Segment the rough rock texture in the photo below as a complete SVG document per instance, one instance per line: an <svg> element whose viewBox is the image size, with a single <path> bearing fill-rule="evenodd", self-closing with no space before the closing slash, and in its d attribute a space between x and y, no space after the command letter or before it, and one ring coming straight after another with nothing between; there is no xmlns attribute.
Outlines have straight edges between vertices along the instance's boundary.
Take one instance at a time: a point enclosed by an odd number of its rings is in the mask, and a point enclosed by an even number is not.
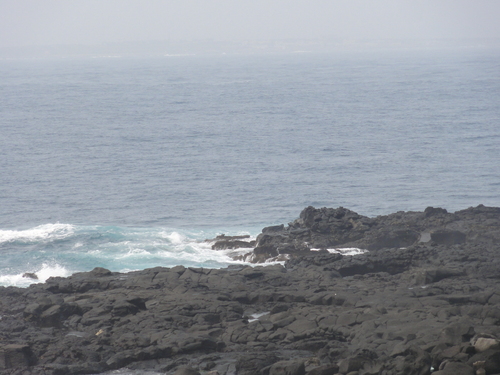
<svg viewBox="0 0 500 375"><path fill-rule="evenodd" d="M213 242L212 249L215 250L238 249L239 248L250 248L255 247L256 243L254 240L247 241L250 237L249 235L233 236L227 236L224 234L222 234L213 239L207 239L206 242Z"/></svg>
<svg viewBox="0 0 500 375"><path fill-rule="evenodd" d="M431 241L435 244L450 245L456 245L470 242L486 244L492 244L500 242L500 234L497 229L500 212L500 208L481 206L460 211L452 214L441 208L428 207L424 212L398 212L393 214L371 218L363 216L342 207L336 209L307 207L301 213L299 219L289 223L287 227L283 225L264 228L258 237L255 250L251 260L255 262L263 262L269 258L284 254L295 255L311 249L323 249L339 247L357 247L372 251L387 248L401 248L421 243L426 243Z"/></svg>
<svg viewBox="0 0 500 375"><path fill-rule="evenodd" d="M307 375L350 374L430 374L432 368L435 374L500 374L500 209L480 206L452 214L440 209L428 209L424 212L401 213L370 219L344 209L305 209L295 225L267 228L259 238L257 249L265 245L278 251L289 248L292 258L283 265L229 267L225 269L169 268L159 267L123 275L100 268L66 278L51 278L44 284L34 284L28 288L0 287L0 374L92 374L125 367L140 370L153 370L167 374L303 374ZM363 255L348 257L326 251L309 251L304 247L328 248L342 244L373 249ZM333 224L324 226L325 217Z"/></svg>

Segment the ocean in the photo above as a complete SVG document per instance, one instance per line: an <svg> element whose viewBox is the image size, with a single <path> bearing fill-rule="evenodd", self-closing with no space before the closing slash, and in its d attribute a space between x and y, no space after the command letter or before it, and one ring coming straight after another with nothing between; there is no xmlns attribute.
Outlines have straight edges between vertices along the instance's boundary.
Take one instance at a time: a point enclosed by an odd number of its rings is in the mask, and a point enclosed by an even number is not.
<svg viewBox="0 0 500 375"><path fill-rule="evenodd" d="M293 221L306 206L346 207L368 217L409 210L422 211L429 205L454 211L477 205L500 206L500 50L482 48L468 49L269 54L265 55L172 56L152 58L123 58L115 57L0 60L0 285L26 286L35 281L21 276L27 272L36 273L40 281L100 267L123 272L161 266L179 265L217 268L236 263L228 252L211 250L211 243L203 241L221 234L256 236L263 227Z"/></svg>

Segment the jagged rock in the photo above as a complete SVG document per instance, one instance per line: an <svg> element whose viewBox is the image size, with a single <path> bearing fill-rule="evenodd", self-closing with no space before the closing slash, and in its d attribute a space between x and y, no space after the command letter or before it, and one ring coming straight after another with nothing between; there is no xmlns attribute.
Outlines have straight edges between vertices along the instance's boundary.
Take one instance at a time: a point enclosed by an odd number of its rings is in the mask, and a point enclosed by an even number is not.
<svg viewBox="0 0 500 375"><path fill-rule="evenodd" d="M464 342L468 342L474 335L474 327L468 322L458 322L460 323L455 323L448 326L444 328L441 332L441 341L447 344L453 345L460 344Z"/></svg>
<svg viewBox="0 0 500 375"><path fill-rule="evenodd" d="M213 250L225 250L230 249L247 248L251 248L255 246L256 245L256 241L252 241L230 240L218 240L220 241L216 241L212 247Z"/></svg>
<svg viewBox="0 0 500 375"><path fill-rule="evenodd" d="M330 375L338 373L339 369L338 365L332 364L326 364L328 365L324 365L316 367L307 372L308 375Z"/></svg>
<svg viewBox="0 0 500 375"><path fill-rule="evenodd" d="M500 341L496 339L492 338L480 337L475 341L474 346L475 349L478 353L486 351L491 349L498 350L500 349Z"/></svg>
<svg viewBox="0 0 500 375"><path fill-rule="evenodd" d="M433 375L476 375L474 369L470 366L466 364L458 362L448 362L442 366L444 367L438 371L433 372Z"/></svg>
<svg viewBox="0 0 500 375"><path fill-rule="evenodd" d="M424 211L425 216L427 217L444 215L448 213L449 212L445 209L441 208L427 207Z"/></svg>
<svg viewBox="0 0 500 375"><path fill-rule="evenodd" d="M38 280L38 276L34 273L25 273L21 276L24 278L29 278L34 280Z"/></svg>
<svg viewBox="0 0 500 375"><path fill-rule="evenodd" d="M6 345L0 345L0 370L14 369L19 368L27 367L33 365L35 361L33 354L29 345L23 344L8 344Z"/></svg>
<svg viewBox="0 0 500 375"><path fill-rule="evenodd" d="M263 369L270 366L274 363L278 361L278 357L273 353L248 353L240 356L237 360L235 365L236 373L239 375L252 375L257 374Z"/></svg>
<svg viewBox="0 0 500 375"><path fill-rule="evenodd" d="M436 269L430 269L422 270L416 275L415 282L418 285L424 285L434 283L444 279L452 277L463 276L464 272L460 270L456 270L444 268L438 268Z"/></svg>
<svg viewBox="0 0 500 375"><path fill-rule="evenodd" d="M261 262L274 254L291 256L283 265L262 266L234 265L224 269L208 269L178 266L169 269L161 267L121 274L100 268L63 278L51 278L46 283L34 284L27 288L0 287L0 375L14 374L41 375L99 373L124 367L170 374L188 366L202 373L233 374L263 374L293 372L321 375L356 371L358 375L391 374L429 375L431 366L440 373L477 371L476 375L500 373L500 351L497 344L500 332L500 209L479 206L454 213L434 208L421 212L401 212L375 218L367 218L345 209L305 209L300 218L286 226L269 227L260 235ZM343 246L372 247L371 251L352 257L330 253L326 248L346 240ZM439 231L465 234L465 242L431 239L431 234ZM400 248L407 239L416 242ZM383 238L388 248L379 248Z"/></svg>
<svg viewBox="0 0 500 375"><path fill-rule="evenodd" d="M283 225L264 228L257 238L255 250L256 262L262 262L265 257L272 258L282 254L301 255L309 249L324 249L336 247L357 247L374 251L382 249L396 249L408 247L421 243L429 243L448 246L469 243L493 243L500 240L500 235L498 229L500 225L500 208L480 206L450 214L445 209L429 207L423 212L399 212L394 214L372 218L365 217L342 207L336 209L308 207L301 212L299 218L292 222L287 227Z"/></svg>
<svg viewBox="0 0 500 375"><path fill-rule="evenodd" d="M280 361L275 363L271 366L269 371L269 375L305 375L305 369L304 360L291 360L289 361Z"/></svg>
<svg viewBox="0 0 500 375"><path fill-rule="evenodd" d="M190 367L181 367L175 371L174 375L200 375L200 372Z"/></svg>
<svg viewBox="0 0 500 375"><path fill-rule="evenodd" d="M429 375L432 361L430 354L418 347L412 345L402 353L398 353L394 359L392 366L395 371L395 374L420 375ZM391 365L390 363L388 367Z"/></svg>
<svg viewBox="0 0 500 375"><path fill-rule="evenodd" d="M374 351L364 349L359 351L354 355L350 357L341 360L338 364L338 371L343 374L347 374L353 372L360 372L365 374L374 373L378 373L382 366L377 362L378 356Z"/></svg>
<svg viewBox="0 0 500 375"><path fill-rule="evenodd" d="M479 367L485 370L487 374L496 374L500 373L500 350L496 349L489 349L479 353L478 353L470 357L467 362L468 365L473 367L476 363L481 365Z"/></svg>
<svg viewBox="0 0 500 375"><path fill-rule="evenodd" d="M465 243L466 239L466 235L462 232L451 230L442 229L440 230L436 230L430 234L431 240L439 244L449 245L460 244Z"/></svg>
<svg viewBox="0 0 500 375"><path fill-rule="evenodd" d="M239 248L250 248L255 247L257 241L247 241L251 237L248 235L231 236L227 236L224 234L222 234L213 239L206 239L205 242L213 242L212 249L215 250L238 249Z"/></svg>

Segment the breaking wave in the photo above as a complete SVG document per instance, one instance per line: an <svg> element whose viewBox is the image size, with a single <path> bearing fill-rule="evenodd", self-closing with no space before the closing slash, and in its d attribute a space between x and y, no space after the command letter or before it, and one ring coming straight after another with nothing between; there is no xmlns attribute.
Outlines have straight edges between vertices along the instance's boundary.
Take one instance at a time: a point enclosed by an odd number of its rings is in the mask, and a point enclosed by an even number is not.
<svg viewBox="0 0 500 375"><path fill-rule="evenodd" d="M45 224L30 229L22 230L0 230L0 244L6 242L18 241L25 242L48 241L62 239L69 237L74 233L74 226L69 224L61 224L58 223L54 224Z"/></svg>
<svg viewBox="0 0 500 375"><path fill-rule="evenodd" d="M215 237L229 231L223 230L185 230L157 227L146 228L109 226L82 226L55 223L41 225L30 229L20 230L0 230L0 252L2 259L0 266L0 285L27 286L33 283L44 282L51 276L68 276L76 272L89 271L96 267L102 267L118 272L127 272L160 266L169 267L180 265L188 267L223 268L233 264L250 264L252 257L247 255L252 251L252 247L226 250L212 250ZM330 249L329 252L347 255L362 254L365 250L353 248ZM259 230L241 231L232 234L237 235L249 235L248 241L254 240ZM266 265L284 263L286 255L278 260L269 260Z"/></svg>

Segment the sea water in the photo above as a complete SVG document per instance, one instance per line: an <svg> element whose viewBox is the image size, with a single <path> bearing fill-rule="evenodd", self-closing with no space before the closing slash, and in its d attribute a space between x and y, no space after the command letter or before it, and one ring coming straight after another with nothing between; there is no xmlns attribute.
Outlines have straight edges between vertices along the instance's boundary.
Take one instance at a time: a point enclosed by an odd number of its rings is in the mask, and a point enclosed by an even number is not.
<svg viewBox="0 0 500 375"><path fill-rule="evenodd" d="M186 230L182 231L158 227L143 227L87 226L64 224L47 224L24 230L0 230L0 246L2 253L2 262L0 280L0 285L27 286L35 281L22 275L26 273L35 273L40 283L52 276L68 276L75 272L89 270L95 267L103 267L117 271L125 272L159 266L172 267L178 265L212 268L219 268L243 262L233 260L235 256L248 254L252 249L244 248L236 250L216 251L211 248L216 233L208 231L191 232Z"/></svg>
<svg viewBox="0 0 500 375"><path fill-rule="evenodd" d="M21 277L25 272L36 273L40 282L51 276L64 276L101 266L117 272L160 266L224 267L235 262L231 252L212 250L209 240L220 234L256 236L264 226L292 222L305 206L345 207L367 216L374 216L402 210L423 210L430 205L453 211L480 204L500 206L500 50L478 48L434 51L350 52L318 54L187 56L167 56L160 58L91 58L0 60L0 284L25 286L35 281Z"/></svg>

